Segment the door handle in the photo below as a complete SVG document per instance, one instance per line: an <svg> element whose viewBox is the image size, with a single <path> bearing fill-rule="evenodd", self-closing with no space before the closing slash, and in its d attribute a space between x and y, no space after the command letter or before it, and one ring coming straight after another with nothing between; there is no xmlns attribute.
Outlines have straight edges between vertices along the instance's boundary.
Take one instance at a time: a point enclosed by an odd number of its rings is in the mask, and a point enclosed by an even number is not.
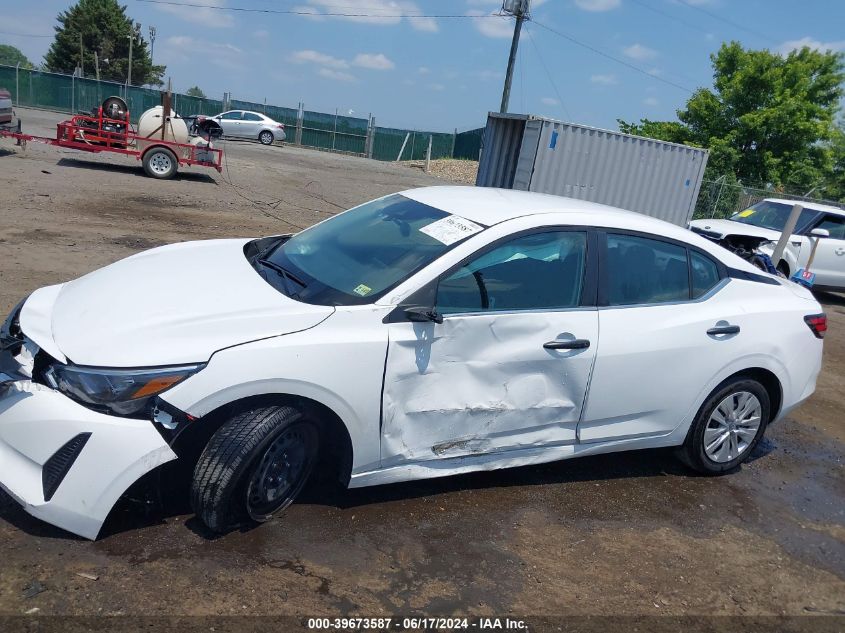
<svg viewBox="0 0 845 633"><path fill-rule="evenodd" d="M840 255L845 255L845 248L837 248L835 251L836 254L842 256Z"/></svg>
<svg viewBox="0 0 845 633"><path fill-rule="evenodd" d="M543 344L543 348L551 350L569 350L586 349L590 347L590 341L585 339L576 339L565 341L556 340L547 342Z"/></svg>
<svg viewBox="0 0 845 633"><path fill-rule="evenodd" d="M736 325L727 325L723 326L718 326L711 328L707 330L707 334L711 336L719 335L734 334L738 334L740 331L740 326Z"/></svg>

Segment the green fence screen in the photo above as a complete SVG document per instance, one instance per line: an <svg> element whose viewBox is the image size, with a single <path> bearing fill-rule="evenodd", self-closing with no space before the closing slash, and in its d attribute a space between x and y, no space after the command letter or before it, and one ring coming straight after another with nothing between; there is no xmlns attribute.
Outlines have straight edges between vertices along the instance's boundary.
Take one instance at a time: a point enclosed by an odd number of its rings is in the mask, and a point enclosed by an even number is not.
<svg viewBox="0 0 845 633"><path fill-rule="evenodd" d="M432 158L452 157L454 148L462 147L462 158L478 158L478 152L474 149L474 130L457 135L449 133L428 132L394 128L374 127L370 133L369 119L364 118L302 110L300 144L307 147L364 155L368 153L368 133L372 134L371 157L378 160L389 161L396 160L407 134L408 140L400 160L420 160L425 158L430 136L432 140ZM144 111L160 104L160 90L133 86L36 70L30 70L0 65L0 86L11 91L15 105L71 113L89 113L110 96L120 96L127 101L132 122L136 122ZM254 102L231 99L227 108L261 112L287 127L288 142L294 143L298 125L299 109ZM181 116L198 115L212 116L224 111L223 101L173 93L173 107ZM480 148L480 135L476 141Z"/></svg>

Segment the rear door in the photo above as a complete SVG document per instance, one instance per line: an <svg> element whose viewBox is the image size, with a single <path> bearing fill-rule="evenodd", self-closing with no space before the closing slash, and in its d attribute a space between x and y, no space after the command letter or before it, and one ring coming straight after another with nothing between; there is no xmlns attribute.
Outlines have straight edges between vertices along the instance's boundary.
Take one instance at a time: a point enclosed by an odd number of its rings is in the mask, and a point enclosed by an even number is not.
<svg viewBox="0 0 845 633"><path fill-rule="evenodd" d="M747 320L736 285L730 286L723 266L707 255L682 243L650 236L607 230L600 269L599 304L599 326L601 334L587 401L578 432L579 442L586 443L669 434L682 422L704 386L738 353Z"/></svg>
<svg viewBox="0 0 845 633"><path fill-rule="evenodd" d="M259 134L265 126L263 118L257 114L252 112L244 112L241 124L242 136L249 138L257 138Z"/></svg>
<svg viewBox="0 0 845 633"><path fill-rule="evenodd" d="M816 274L815 285L845 289L845 217L833 214L825 214L818 224L814 228L826 229L831 236L824 238L820 238L814 259L810 269ZM817 238L809 237L812 242Z"/></svg>

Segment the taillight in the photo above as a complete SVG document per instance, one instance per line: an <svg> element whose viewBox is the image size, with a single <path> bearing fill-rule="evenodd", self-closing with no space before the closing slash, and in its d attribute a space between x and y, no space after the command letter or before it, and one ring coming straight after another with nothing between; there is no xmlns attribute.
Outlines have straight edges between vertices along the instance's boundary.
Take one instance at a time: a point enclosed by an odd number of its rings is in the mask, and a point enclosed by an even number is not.
<svg viewBox="0 0 845 633"><path fill-rule="evenodd" d="M804 317L805 322L812 331L815 336L820 339L824 338L824 335L827 329L827 319L826 315L822 313L823 314L808 315Z"/></svg>
<svg viewBox="0 0 845 633"><path fill-rule="evenodd" d="M278 128L283 129L285 128L284 124L278 124Z"/></svg>

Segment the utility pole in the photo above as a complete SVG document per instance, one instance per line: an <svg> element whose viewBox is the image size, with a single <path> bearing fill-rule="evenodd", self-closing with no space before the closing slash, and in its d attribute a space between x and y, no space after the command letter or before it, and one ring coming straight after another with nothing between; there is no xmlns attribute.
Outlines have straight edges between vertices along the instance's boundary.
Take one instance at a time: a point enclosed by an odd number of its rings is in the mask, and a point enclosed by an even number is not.
<svg viewBox="0 0 845 633"><path fill-rule="evenodd" d="M504 0L502 9L505 13L514 15L516 19L515 24L514 33L511 45L503 91L500 112L505 113L508 111L512 80L516 59L520 35L523 21L528 18L530 0Z"/></svg>
<svg viewBox="0 0 845 633"><path fill-rule="evenodd" d="M156 35L157 30L155 26L149 26L148 29L151 47L150 45L150 53L151 65L154 58L154 46Z"/></svg>
<svg viewBox="0 0 845 633"><path fill-rule="evenodd" d="M81 31L79 35L80 53L80 76L84 78L84 58L83 37Z"/></svg>
<svg viewBox="0 0 845 633"><path fill-rule="evenodd" d="M128 70L127 81L127 86L131 86L132 74L132 52L133 48L134 32L128 36L129 38Z"/></svg>

